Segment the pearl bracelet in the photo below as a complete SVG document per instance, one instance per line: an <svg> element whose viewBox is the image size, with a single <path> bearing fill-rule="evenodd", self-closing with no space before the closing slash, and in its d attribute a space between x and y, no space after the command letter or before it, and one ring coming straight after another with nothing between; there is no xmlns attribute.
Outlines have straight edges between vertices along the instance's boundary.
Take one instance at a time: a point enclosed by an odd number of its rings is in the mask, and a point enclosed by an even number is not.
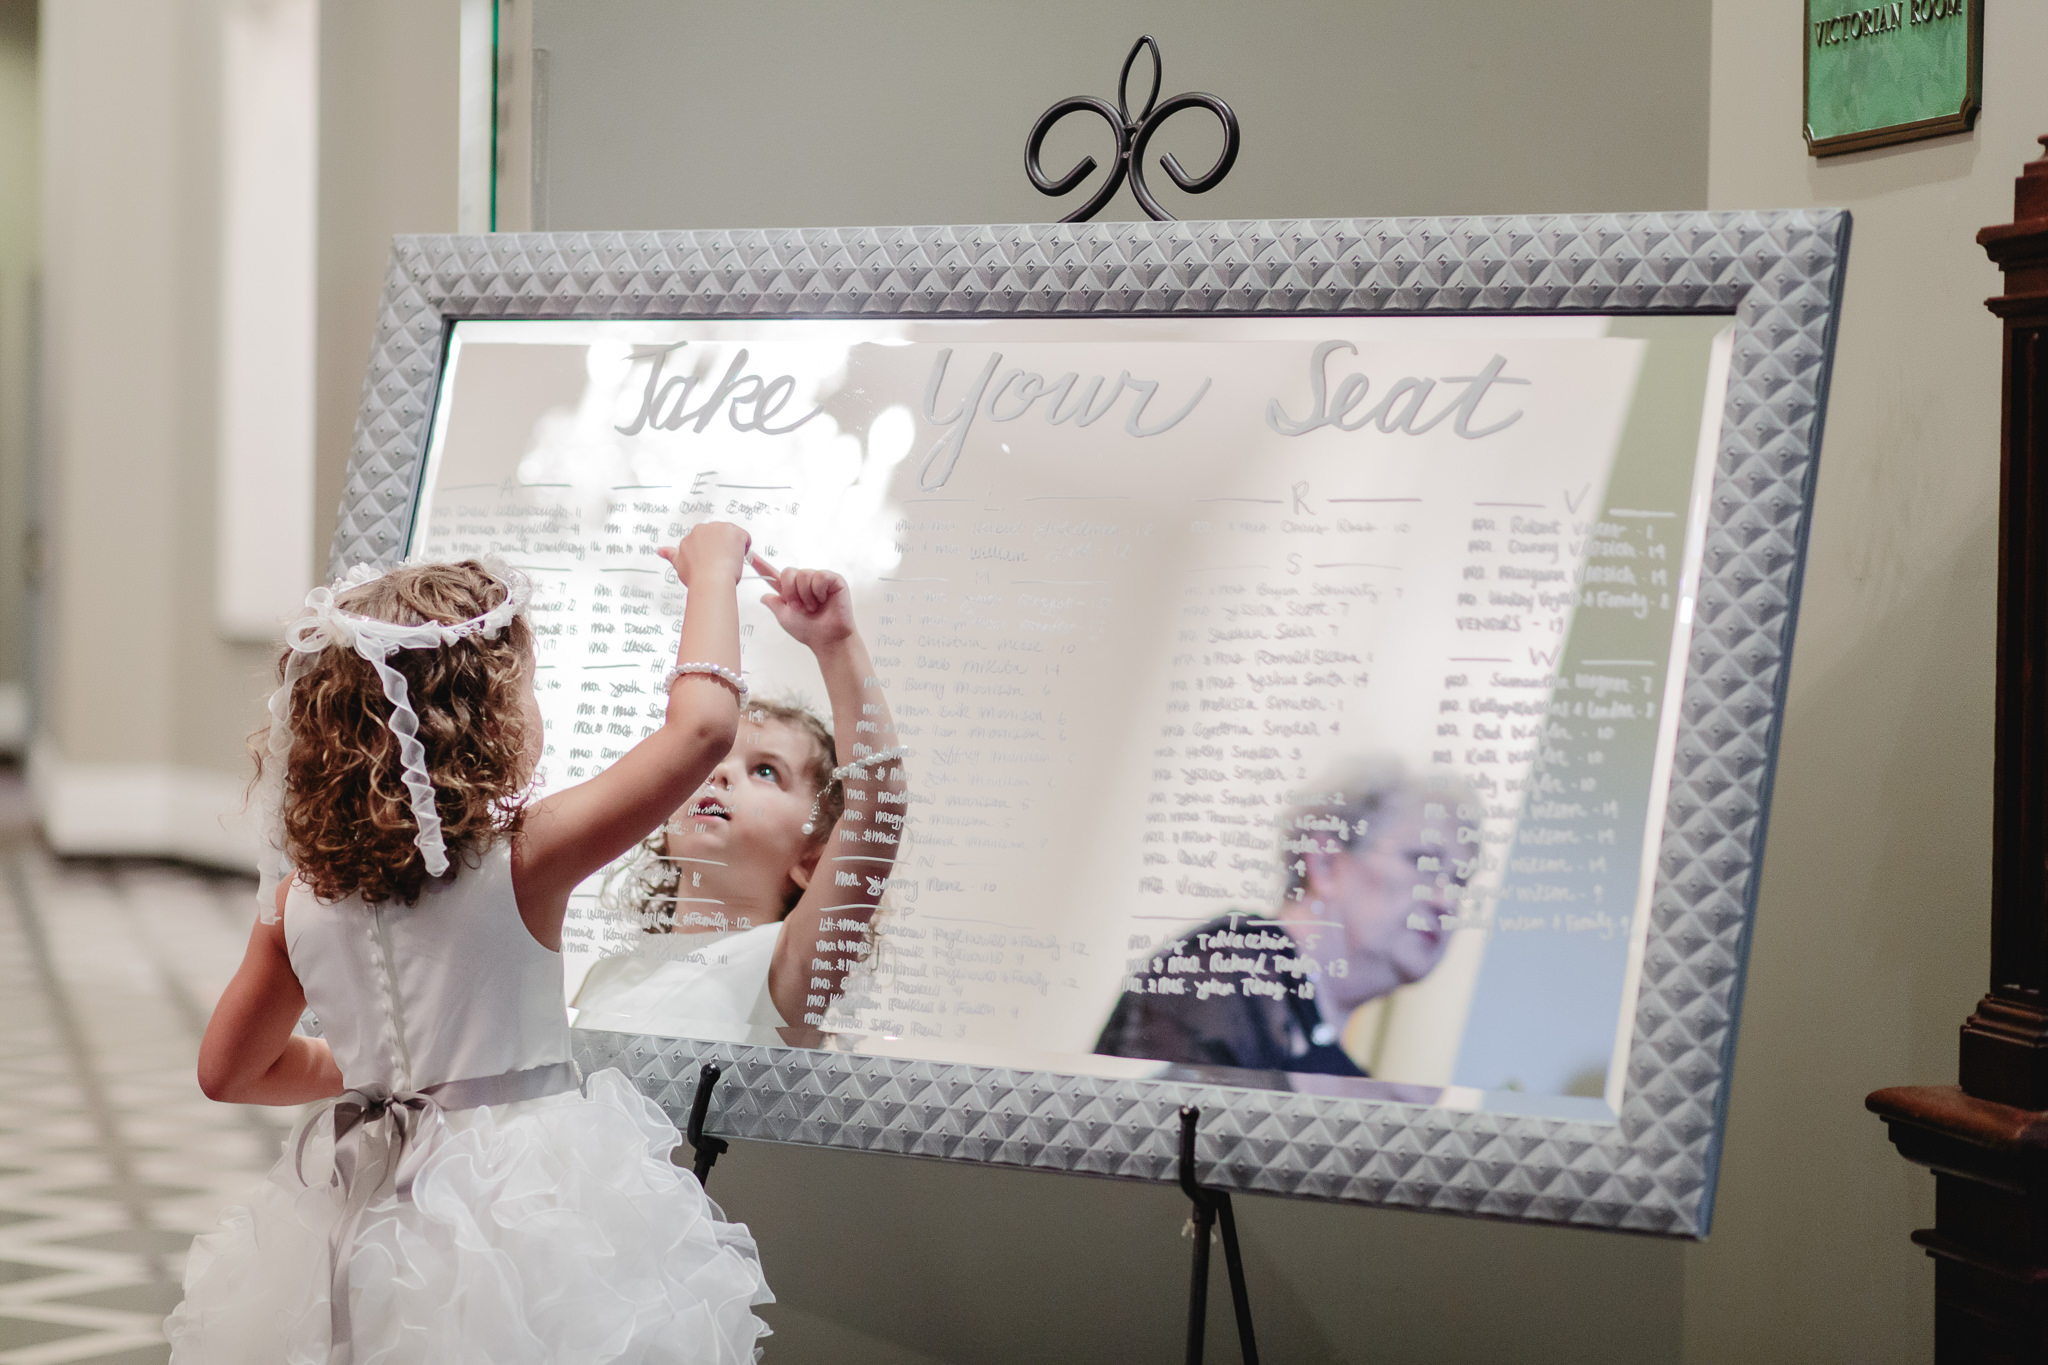
<svg viewBox="0 0 2048 1365"><path fill-rule="evenodd" d="M680 678L689 675L703 675L711 677L733 689L739 701L744 704L749 694L749 687L739 673L720 664L708 662L680 662L671 666L664 675L662 686L664 693Z"/></svg>
<svg viewBox="0 0 2048 1365"><path fill-rule="evenodd" d="M865 769L870 765L906 758L910 752L908 746L894 746L873 752L832 770L832 780L843 781L849 776L857 774L866 777Z"/></svg>

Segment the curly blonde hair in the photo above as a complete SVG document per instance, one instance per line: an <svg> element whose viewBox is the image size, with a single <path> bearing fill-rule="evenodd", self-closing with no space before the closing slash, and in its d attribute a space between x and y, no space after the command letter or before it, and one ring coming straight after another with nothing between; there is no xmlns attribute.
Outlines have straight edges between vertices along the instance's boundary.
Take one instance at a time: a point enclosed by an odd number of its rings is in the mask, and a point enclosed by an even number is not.
<svg viewBox="0 0 2048 1365"><path fill-rule="evenodd" d="M330 645L289 694L291 745L285 757L281 814L285 851L310 891L330 903L358 894L367 902L416 904L428 879L402 769L398 739L386 724L391 710L375 670L352 649ZM532 770L530 727L521 701L534 640L525 620L517 617L495 639L472 637L438 648L395 651L388 661L406 680L451 862L473 864L485 847L519 829ZM338 605L348 612L401 624L454 624L480 615L506 600L506 586L477 560L403 567L339 596ZM260 781L266 757L267 726L249 737ZM277 661L280 681L291 658L288 648Z"/></svg>
<svg viewBox="0 0 2048 1365"><path fill-rule="evenodd" d="M638 924L648 934L673 932L681 869L666 853L668 827L665 821L608 871L598 898L602 908ZM784 723L812 741L812 757L807 774L819 796L810 839L813 847L824 844L844 810L844 787L832 776L836 763L836 746L830 727L815 712L800 704L751 699L746 703L741 719L758 724L772 722ZM792 910L801 893L783 908Z"/></svg>

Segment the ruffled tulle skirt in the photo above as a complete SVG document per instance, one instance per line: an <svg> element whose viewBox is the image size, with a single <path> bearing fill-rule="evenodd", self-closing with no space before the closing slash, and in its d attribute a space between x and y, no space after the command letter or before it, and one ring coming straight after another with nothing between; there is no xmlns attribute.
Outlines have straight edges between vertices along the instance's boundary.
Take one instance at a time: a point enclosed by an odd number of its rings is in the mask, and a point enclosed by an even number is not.
<svg viewBox="0 0 2048 1365"><path fill-rule="evenodd" d="M750 1310L772 1300L746 1227L725 1222L695 1179L668 1160L681 1137L662 1113L615 1070L590 1076L583 1093L448 1113L446 1130L419 1168L409 1203L387 1195L368 1207L348 1262L354 1365L600 1365L749 1365L767 1328ZM343 1214L339 1196L327 1183L332 1140L315 1138L307 1154L305 1186L289 1151L247 1206L229 1209L218 1231L196 1238L187 1266L184 1301L165 1324L176 1365L326 1365L330 1342L330 1235Z"/></svg>

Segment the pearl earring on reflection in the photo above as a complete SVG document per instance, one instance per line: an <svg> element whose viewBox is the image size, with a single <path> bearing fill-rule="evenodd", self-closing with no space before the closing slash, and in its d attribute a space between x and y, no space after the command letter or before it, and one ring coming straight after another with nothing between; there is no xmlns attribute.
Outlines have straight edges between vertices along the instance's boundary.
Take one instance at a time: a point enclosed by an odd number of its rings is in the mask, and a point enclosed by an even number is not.
<svg viewBox="0 0 2048 1365"><path fill-rule="evenodd" d="M806 836L812 835L815 831L821 804L825 789L821 788L816 794L809 814L801 829Z"/></svg>

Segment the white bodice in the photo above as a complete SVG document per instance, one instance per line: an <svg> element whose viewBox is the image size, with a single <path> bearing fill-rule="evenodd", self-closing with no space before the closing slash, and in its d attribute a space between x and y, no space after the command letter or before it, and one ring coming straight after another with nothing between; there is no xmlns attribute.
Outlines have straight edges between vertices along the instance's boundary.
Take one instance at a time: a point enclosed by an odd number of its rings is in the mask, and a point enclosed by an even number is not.
<svg viewBox="0 0 2048 1365"><path fill-rule="evenodd" d="M488 1076L560 1062L570 1058L560 955L535 942L518 912L511 878L509 841L489 847L476 867L463 865L452 879L430 882L416 905L366 904L359 896L328 904L294 881L284 906L284 930L290 961L349 1087L380 1085L404 1092L443 1081Z"/></svg>
<svg viewBox="0 0 2048 1365"><path fill-rule="evenodd" d="M783 925L779 921L740 931L646 935L629 951L599 960L586 977L577 995L578 1026L603 1030L730 1038L734 1028L779 1028L785 1024L770 995L769 977Z"/></svg>

